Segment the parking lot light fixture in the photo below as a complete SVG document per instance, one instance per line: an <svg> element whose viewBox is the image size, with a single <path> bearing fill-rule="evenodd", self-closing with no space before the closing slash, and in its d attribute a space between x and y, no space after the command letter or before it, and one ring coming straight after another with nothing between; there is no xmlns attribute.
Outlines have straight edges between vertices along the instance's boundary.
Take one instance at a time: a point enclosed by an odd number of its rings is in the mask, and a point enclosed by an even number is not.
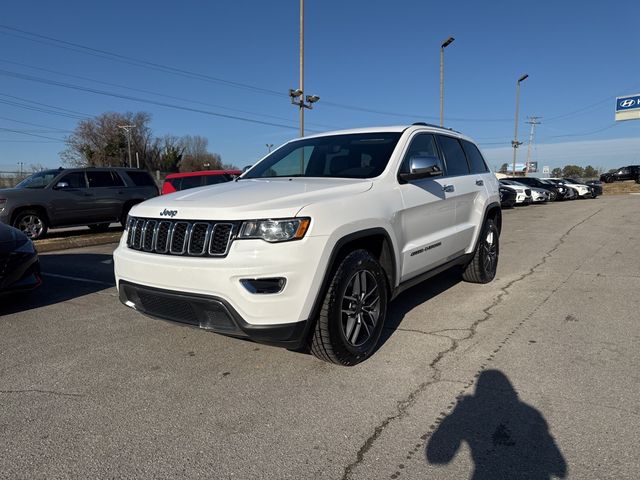
<svg viewBox="0 0 640 480"><path fill-rule="evenodd" d="M513 158L512 175L516 175L516 164L517 148L523 143L518 141L518 125L519 109L520 87L521 82L527 79L529 75L525 74L518 78L516 88L516 96L515 115L514 138L512 142L513 152Z"/></svg>
<svg viewBox="0 0 640 480"><path fill-rule="evenodd" d="M443 123L444 121L443 117L444 103L444 49L454 41L454 37L449 37L441 44L440 55L440 126L443 127Z"/></svg>

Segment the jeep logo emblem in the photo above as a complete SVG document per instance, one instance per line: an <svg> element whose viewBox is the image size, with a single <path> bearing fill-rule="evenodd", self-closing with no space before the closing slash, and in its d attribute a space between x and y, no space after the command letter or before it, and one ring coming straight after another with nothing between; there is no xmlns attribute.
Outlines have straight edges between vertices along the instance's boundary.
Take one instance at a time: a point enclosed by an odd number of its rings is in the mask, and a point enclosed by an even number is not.
<svg viewBox="0 0 640 480"><path fill-rule="evenodd" d="M177 214L177 210L168 210L165 208L161 213L160 211L160 216L167 216L173 218Z"/></svg>

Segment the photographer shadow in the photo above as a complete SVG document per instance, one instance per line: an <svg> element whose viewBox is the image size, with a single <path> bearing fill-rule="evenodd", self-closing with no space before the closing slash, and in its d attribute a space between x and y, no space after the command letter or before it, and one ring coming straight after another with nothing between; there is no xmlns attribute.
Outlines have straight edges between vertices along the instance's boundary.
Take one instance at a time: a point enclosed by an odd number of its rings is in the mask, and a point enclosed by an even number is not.
<svg viewBox="0 0 640 480"><path fill-rule="evenodd" d="M455 408L439 425L430 438L426 448L426 460L433 464L447 464L452 461L463 441L468 444L474 464L474 471L470 478L474 480L518 479L547 480L553 477L565 478L567 471L566 461L549 430L547 423L541 413L533 407L519 400L517 393L506 376L498 370L482 371L478 379L475 394L462 397Z"/></svg>

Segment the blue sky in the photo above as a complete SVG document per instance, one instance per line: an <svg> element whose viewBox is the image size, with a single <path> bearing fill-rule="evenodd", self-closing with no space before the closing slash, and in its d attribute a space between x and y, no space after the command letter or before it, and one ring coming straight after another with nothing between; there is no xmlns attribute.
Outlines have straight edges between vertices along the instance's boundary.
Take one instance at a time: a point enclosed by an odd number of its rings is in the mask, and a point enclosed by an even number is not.
<svg viewBox="0 0 640 480"><path fill-rule="evenodd" d="M516 79L523 73L530 74L521 89L519 139L526 142L529 134L526 116L542 116L532 159L551 167L571 163L609 167L640 162L640 121L614 122L614 96L640 92L639 39L634 24L640 13L638 0L601 2L573 1L431 1L306 0L305 47L305 92L322 97L315 108L306 114L307 131L409 123L420 120L437 123L439 112L439 46L450 35L457 40L446 49L445 125L476 138L492 167L511 160ZM146 68L57 46L52 41L0 27L0 170L15 170L17 162L58 166L63 137L76 126L78 115L96 115L106 111L148 111L151 115L155 134L200 135L208 137L211 151L221 154L225 162L241 166L252 163L266 152L266 143L279 144L297 135L298 112L286 95L298 82L298 28L299 0L170 1L25 1L4 3L0 25L207 76L206 81ZM203 110L205 114L100 94L95 91ZM92 89L94 93L47 84L43 80ZM224 114L276 125L264 125L213 115ZM517 152L521 161L527 156L525 145Z"/></svg>

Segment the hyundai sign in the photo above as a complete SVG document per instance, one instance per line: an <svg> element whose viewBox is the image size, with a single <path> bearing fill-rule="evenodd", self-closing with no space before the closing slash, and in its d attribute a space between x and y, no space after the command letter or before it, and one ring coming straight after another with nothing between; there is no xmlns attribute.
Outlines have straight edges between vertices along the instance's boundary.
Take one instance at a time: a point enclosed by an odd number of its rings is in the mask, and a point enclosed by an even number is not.
<svg viewBox="0 0 640 480"><path fill-rule="evenodd" d="M615 119L616 121L636 119L640 119L640 93L635 95L625 96L616 98L616 102Z"/></svg>

